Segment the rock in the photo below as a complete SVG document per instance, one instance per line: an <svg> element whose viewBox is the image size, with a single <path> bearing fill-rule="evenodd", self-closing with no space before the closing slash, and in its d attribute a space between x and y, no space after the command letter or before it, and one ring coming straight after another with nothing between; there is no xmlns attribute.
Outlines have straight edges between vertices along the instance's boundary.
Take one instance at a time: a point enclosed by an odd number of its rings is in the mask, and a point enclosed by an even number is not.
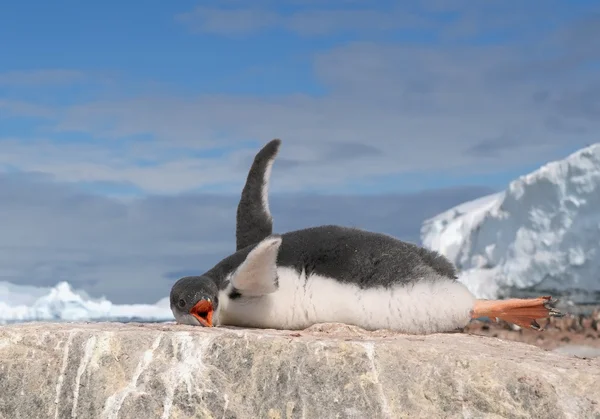
<svg viewBox="0 0 600 419"><path fill-rule="evenodd" d="M567 313L563 318L551 318L547 321L539 321L545 330L542 334L532 329L523 329L502 321L496 322L475 320L470 322L462 331L472 334L495 337L505 340L522 342L534 345L547 350L553 350L574 356L576 350L578 355L586 352L586 357L600 357L600 335L596 329L596 317L599 310L595 310L591 315L575 315ZM558 349L564 346L579 347L579 349ZM590 349L580 349L585 347Z"/></svg>
<svg viewBox="0 0 600 419"><path fill-rule="evenodd" d="M120 324L114 323L68 324L30 323L0 327L0 417L8 419L31 418L310 418L530 418L600 418L600 359L581 359L547 351L526 344L458 333L423 336L406 336L384 331L370 332L344 325L319 325L300 332L227 328L203 328L170 324Z"/></svg>
<svg viewBox="0 0 600 419"><path fill-rule="evenodd" d="M591 358L600 357L600 349L594 347L583 345L565 345L554 349L554 352L560 353L582 358Z"/></svg>

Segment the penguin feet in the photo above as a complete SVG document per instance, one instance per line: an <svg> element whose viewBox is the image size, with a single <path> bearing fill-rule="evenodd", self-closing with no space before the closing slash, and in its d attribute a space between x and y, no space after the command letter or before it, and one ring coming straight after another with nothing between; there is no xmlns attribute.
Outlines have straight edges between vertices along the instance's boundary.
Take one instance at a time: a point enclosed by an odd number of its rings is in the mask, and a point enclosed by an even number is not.
<svg viewBox="0 0 600 419"><path fill-rule="evenodd" d="M498 318L507 322L515 324L521 327L542 331L543 329L536 320L551 317L561 317L565 315L551 306L558 301L549 296L537 297L539 298L521 299L493 300L476 300L471 315L472 319L483 317Z"/></svg>

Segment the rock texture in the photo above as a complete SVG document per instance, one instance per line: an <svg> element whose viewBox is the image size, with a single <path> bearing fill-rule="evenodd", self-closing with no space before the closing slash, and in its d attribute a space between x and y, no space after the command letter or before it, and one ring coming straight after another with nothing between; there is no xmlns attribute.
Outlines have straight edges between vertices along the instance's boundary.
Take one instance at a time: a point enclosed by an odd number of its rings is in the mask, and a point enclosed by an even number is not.
<svg viewBox="0 0 600 419"><path fill-rule="evenodd" d="M600 418L600 359L581 359L547 351L526 344L458 333L423 336L406 336L381 331L371 333L343 325L322 325L300 332L222 328L209 329L168 324L155 325L105 323L87 324L30 324L0 327L0 418L136 418L374 418Z"/></svg>

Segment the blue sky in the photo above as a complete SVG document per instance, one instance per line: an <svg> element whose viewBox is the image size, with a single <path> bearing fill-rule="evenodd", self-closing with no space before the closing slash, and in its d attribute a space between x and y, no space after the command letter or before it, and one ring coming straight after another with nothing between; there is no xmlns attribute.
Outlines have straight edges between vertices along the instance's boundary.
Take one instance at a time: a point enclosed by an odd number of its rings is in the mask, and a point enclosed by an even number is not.
<svg viewBox="0 0 600 419"><path fill-rule="evenodd" d="M326 196L353 195L343 208L349 214L346 223L398 234L416 242L421 220L460 202L506 186L509 181L598 140L600 113L600 4L596 1L498 1L435 0L370 2L359 0L257 0L116 2L35 1L3 2L0 15L0 226L4 259L0 258L0 281L49 285L65 279L93 294L106 294L118 301L157 299L168 291L172 272L203 270L225 255L233 245L233 211L252 158L260 146L276 136L284 142L273 172L271 194L288 193L288 200L278 206L289 213L274 215L282 230L337 220L340 210ZM395 216L372 219L377 211ZM132 290L123 296L124 278ZM133 203L114 198L142 198ZM193 230L197 243L187 236ZM144 293L134 291L143 283Z"/></svg>
<svg viewBox="0 0 600 419"><path fill-rule="evenodd" d="M7 59L0 61L0 144L13 155L0 162L4 170L40 172L98 193L158 194L203 191L230 193L239 190L247 163L258 146L276 136L284 139L282 170L273 191L357 192L362 193L397 192L471 184L502 188L515 177L593 141L598 125L588 114L594 103L586 103L585 90L597 87L598 54L584 30L593 31L600 7L593 1L498 2L478 3L462 1L370 2L355 0L256 2L224 1L147 1L141 10L138 4L112 1L91 3L26 1L5 3L0 20L0 54ZM535 97L546 97L546 103L535 102Z"/></svg>

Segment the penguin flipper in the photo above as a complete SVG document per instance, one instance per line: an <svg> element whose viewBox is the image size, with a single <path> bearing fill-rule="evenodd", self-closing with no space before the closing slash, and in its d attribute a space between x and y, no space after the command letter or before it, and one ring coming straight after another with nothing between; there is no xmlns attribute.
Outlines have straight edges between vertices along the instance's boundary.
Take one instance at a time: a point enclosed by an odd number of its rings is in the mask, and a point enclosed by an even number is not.
<svg viewBox="0 0 600 419"><path fill-rule="evenodd" d="M253 244L255 244L272 234L272 218L269 207L268 192L271 169L281 143L280 139L274 139L267 143L256 155L247 177L237 209L236 224L236 251Z"/></svg>
<svg viewBox="0 0 600 419"><path fill-rule="evenodd" d="M491 300L476 300L472 313L471 318L474 319L482 317L498 318L507 322L515 324L521 327L542 331L543 329L537 322L538 319L553 317L562 317L564 314L552 307L557 301L548 296L543 297L523 299Z"/></svg>
<svg viewBox="0 0 600 419"><path fill-rule="evenodd" d="M277 258L282 239L280 236L270 236L263 240L255 247L249 253L244 261L231 275L230 280L233 289L243 296L254 297L265 295L275 292L278 288Z"/></svg>

